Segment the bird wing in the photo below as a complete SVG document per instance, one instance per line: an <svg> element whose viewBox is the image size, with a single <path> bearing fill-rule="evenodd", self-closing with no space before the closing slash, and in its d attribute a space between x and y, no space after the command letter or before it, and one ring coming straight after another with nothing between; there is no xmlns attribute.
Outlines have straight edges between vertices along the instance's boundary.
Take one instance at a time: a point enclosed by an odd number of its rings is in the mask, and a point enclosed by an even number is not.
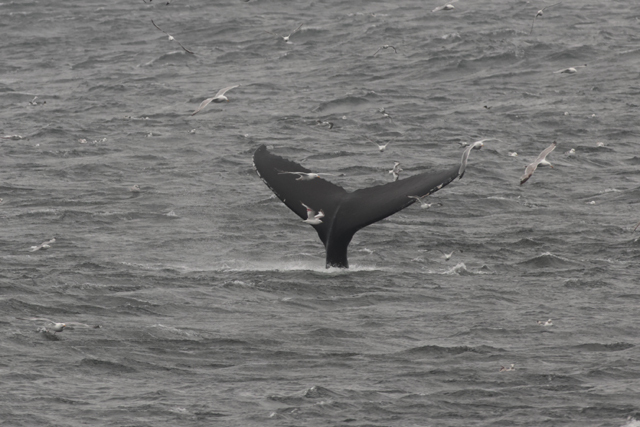
<svg viewBox="0 0 640 427"><path fill-rule="evenodd" d="M183 50L190 54L195 54L194 52L188 49L184 46L177 40L174 37L174 39L180 46Z"/></svg>
<svg viewBox="0 0 640 427"><path fill-rule="evenodd" d="M383 48L381 47L379 48L378 49L373 55L374 56L376 56L378 52Z"/></svg>
<svg viewBox="0 0 640 427"><path fill-rule="evenodd" d="M288 37L289 37L299 31L301 27L304 24L302 23L297 26L299 27L295 27L297 28L291 32Z"/></svg>
<svg viewBox="0 0 640 427"><path fill-rule="evenodd" d="M554 141L551 145L541 152L537 158L535 159L534 163L536 163L536 167L540 162L544 161L548 154L549 154L555 149L557 145L557 141Z"/></svg>
<svg viewBox="0 0 640 427"><path fill-rule="evenodd" d="M520 179L520 185L524 184L532 175L536 169L539 163L535 161L526 166L525 171L523 175Z"/></svg>
<svg viewBox="0 0 640 427"><path fill-rule="evenodd" d="M307 219L313 219L315 215L315 211L305 204L301 202L301 203L306 209L307 215Z"/></svg>
<svg viewBox="0 0 640 427"><path fill-rule="evenodd" d="M561 3L563 2L559 2L545 7L542 9L543 11L547 9L548 8L552 7Z"/></svg>
<svg viewBox="0 0 640 427"><path fill-rule="evenodd" d="M208 98L201 102L201 103L198 107L191 115L192 116L196 114L203 109L210 103L211 103L214 98Z"/></svg>
<svg viewBox="0 0 640 427"><path fill-rule="evenodd" d="M151 21L154 26L155 27L162 32L169 36L171 36L170 34L163 30L158 26L157 26L153 20L152 18Z"/></svg>
<svg viewBox="0 0 640 427"><path fill-rule="evenodd" d="M195 52L191 51L182 45L177 39L167 32L163 30L158 26L155 23L151 18L151 21L154 26L155 27L162 32L167 35L179 44L183 50L190 54L195 54L193 53Z"/></svg>
<svg viewBox="0 0 640 427"><path fill-rule="evenodd" d="M462 155L461 162L458 173L460 179L463 177L466 167L468 160L469 155L471 150L474 146L474 144L470 144L464 151Z"/></svg>
<svg viewBox="0 0 640 427"><path fill-rule="evenodd" d="M217 94L216 94L214 98L220 96L224 95L226 92L230 90L239 86L240 85L235 85L233 86L226 87L224 88L219 90Z"/></svg>
<svg viewBox="0 0 640 427"><path fill-rule="evenodd" d="M533 19L530 31L530 34L532 34L533 29L535 21L538 15L537 16L537 12Z"/></svg>
<svg viewBox="0 0 640 427"><path fill-rule="evenodd" d="M266 30L262 30L270 34L274 35L278 37L283 37L278 34L271 31Z"/></svg>
<svg viewBox="0 0 640 427"><path fill-rule="evenodd" d="M524 175L532 176L530 175L536 170L539 163L534 161L526 166L524 173Z"/></svg>

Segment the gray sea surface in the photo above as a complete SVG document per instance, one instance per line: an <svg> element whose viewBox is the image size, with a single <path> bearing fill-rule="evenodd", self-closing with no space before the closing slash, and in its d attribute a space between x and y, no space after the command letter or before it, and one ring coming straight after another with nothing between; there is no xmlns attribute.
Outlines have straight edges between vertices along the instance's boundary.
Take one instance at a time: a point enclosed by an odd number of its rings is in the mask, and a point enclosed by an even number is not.
<svg viewBox="0 0 640 427"><path fill-rule="evenodd" d="M554 1L458 1L453 10L430 12L445 1L388 1L177 0L49 1L19 0L0 2L0 312L0 426L18 426L640 426L640 242L634 228L640 219L640 9L636 1L567 0L545 10L530 32L535 12ZM498 137L471 154L464 177L429 197L430 209L414 205L357 233L349 247L350 270L325 269L325 251L315 231L281 203L255 173L251 157L259 144L316 172L339 174L326 178L350 191L388 182L393 161L401 162L404 177L458 164L465 142ZM548 158L554 167L540 167L522 187L518 181L526 165L555 140L559 146ZM32 317L102 326L46 334ZM195 116L190 114L219 88L238 84L228 93L229 103L211 104ZM286 35L302 22L302 28L287 42L265 31ZM152 21L195 54L190 54L152 25ZM367 140L392 141L384 153ZM48 250L29 249L55 237ZM553 72L587 63L573 74Z"/></svg>

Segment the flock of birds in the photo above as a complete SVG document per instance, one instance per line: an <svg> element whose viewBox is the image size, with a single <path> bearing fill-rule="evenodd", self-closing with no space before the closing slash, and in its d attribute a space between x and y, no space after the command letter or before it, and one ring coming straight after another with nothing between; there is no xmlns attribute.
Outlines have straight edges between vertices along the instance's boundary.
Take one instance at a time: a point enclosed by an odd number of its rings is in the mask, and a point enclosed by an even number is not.
<svg viewBox="0 0 640 427"><path fill-rule="evenodd" d="M524 174L520 179L520 185L524 184L532 175L538 166L552 166L546 159L547 155L557 146L555 142L541 153L533 162L526 166ZM226 92L240 86L234 85L219 90L213 97L204 100L191 115L196 115L212 102L220 103L229 101L225 94ZM483 147L483 142L494 138L488 138L473 143L464 151L461 162L459 176L463 176L471 149L479 149ZM290 38L301 30L303 23L299 23L288 35L283 35L267 30L263 31L280 38L286 43L290 43ZM281 172L300 175L296 180L308 180L320 177L320 175L333 175L326 173ZM162 29L152 20L153 26L168 36L169 41L175 41L186 53L195 54L192 50L188 49L170 34ZM402 169L399 162L394 162L394 166L389 172L392 176L394 181L398 181ZM533 31L533 27L537 18L542 16L545 10L561 3L561 1L538 10L533 19L530 35ZM451 4L459 0L453 0L451 3L434 8L432 12L452 10L456 8ZM391 49L397 54L397 47L388 44L384 44L376 50L372 56L376 56L382 50ZM425 196L408 196L420 202L421 209L432 206L424 201ZM577 68L587 66L585 65L559 70L553 73L575 73ZM385 151L391 141L384 144L379 144L366 137L372 143L376 145L381 153ZM314 216L303 221L307 223L318 223L322 221L313 210ZM333 128L334 123L318 120L316 124L329 126L329 130ZM385 117L391 119L390 115L383 108L379 110Z"/></svg>
<svg viewBox="0 0 640 427"><path fill-rule="evenodd" d="M556 147L557 144L555 140L550 146L541 152L535 160L526 166L524 174L520 179L520 186L530 179L537 167L542 165L553 167L546 158ZM497 140L497 138L486 138L468 145L462 155L458 172L458 178L461 179L464 175L471 150L475 149L478 150L484 147L484 142L490 140ZM303 203L301 204L307 209L307 218L302 222L312 225L317 225L323 223L322 219L325 215L321 208L318 212ZM307 181L327 175L332 176L336 174L327 173L307 172L285 171L280 171L279 174L288 174L297 175L296 181ZM410 195L408 197L420 203L420 208L425 209L433 205L426 202L428 195ZM395 161L392 169L387 172L393 176L393 182L398 180L402 170L400 162ZM382 146L374 142L379 148L380 153L384 151L389 143ZM448 260L452 255L444 257ZM640 222L636 227L640 226Z"/></svg>
<svg viewBox="0 0 640 427"><path fill-rule="evenodd" d="M553 167L546 157L558 146L555 140L551 145L541 152L526 168L520 179L520 186L528 181L539 166L548 166ZM20 319L46 323L49 326L41 330L51 334L62 332L66 327L71 326L91 328L100 328L99 324L94 326L81 323L71 322L60 323L45 318L34 317ZM221 103L230 101L224 94L241 85L232 85L221 89L212 97L203 100L190 116L198 114L211 103ZM467 146L462 155L458 175L460 179L463 177L471 150L484 148L484 141L494 140L498 138L487 138L472 143ZM322 223L324 213L322 209L317 211L303 204L307 211L307 218L302 221L313 226ZM298 176L295 180L312 180L326 175L331 176L336 174L325 173L299 172L282 172L282 174L293 174ZM188 54L194 55L195 52L187 48L172 35L158 26L152 19L152 25L167 36L169 41L174 41ZM280 38L286 43L290 43L290 38L301 30L304 24L300 23L286 36L267 30L263 31ZM57 241L55 237L38 245L29 247L29 251L34 252L48 249ZM529 34L533 33L535 23L538 18L543 16L544 11L561 3L560 2L547 6L537 11L533 18ZM412 195L408 197L420 203L420 208L426 209L433 205L426 202L427 195ZM393 181L397 181L402 170L400 163L396 161L388 173L392 175ZM454 0L450 3L434 8L431 13L442 11L450 11L455 9L453 3L459 0ZM369 141L377 147L380 153L384 152L393 140L380 144L365 136ZM376 57L381 51L390 49L397 53L398 49L394 46L389 44L383 44L371 56ZM553 72L571 74L576 73L578 68L588 66L586 64L563 69ZM16 140L26 138L19 135L5 135L0 138ZM391 120L391 116L382 107L379 112L386 118ZM319 120L318 125L326 125L333 129L333 123ZM544 322L538 321L541 326L553 326L551 319ZM37 96L30 101L31 105L43 104L47 101L37 102ZM129 190L135 193L140 192L140 186L134 185ZM509 368L501 367L500 371L511 371L515 369L513 363ZM448 254L444 253L445 260L449 260L453 254L452 252ZM640 222L635 226L634 231L640 226ZM517 156L517 153L509 153L509 155ZM166 4L170 4L171 0L168 0ZM153 0L148 0L150 4ZM491 107L485 106L489 110Z"/></svg>
<svg viewBox="0 0 640 427"><path fill-rule="evenodd" d="M539 156L525 168L525 172L520 179L520 186L529 180L538 166L547 166L554 167L545 159L556 147L557 143L554 141L551 146L541 152ZM230 100L224 95L229 91L241 85L233 85L221 89L212 97L203 100L190 116L196 115L211 103L222 103ZM468 145L462 155L459 172L459 178L463 177L471 149L482 149L485 141L498 139L496 138L486 138ZM325 175L331 176L336 174L325 173L281 172L281 173L298 175L297 180L311 180ZM319 224L324 215L321 210L317 213L306 206L309 217L303 222L311 224ZM267 30L265 32L280 38L286 43L290 43L290 38L301 30L304 23L300 23L286 36ZM167 36L169 41L175 41L187 54L196 54L186 47L176 39L173 35L159 27L152 19L152 25ZM28 249L32 252L49 249L56 239L54 238ZM400 163L396 161L388 173L392 175L394 181L398 180L402 171ZM413 195L407 196L419 202L422 209L432 207L425 200L428 195ZM533 27L537 18L542 16L545 10L561 3L561 1L538 10L533 19L530 32L533 33ZM380 153L384 152L393 140L387 142L383 144L378 143L365 136L365 138L377 147ZM452 3L433 8L432 12L451 10L455 9ZM374 58L381 50L392 49L397 54L397 48L392 45L384 44L373 53ZM568 68L556 71L555 73L575 73L577 67L586 67L585 63L581 66ZM0 137L4 139L25 139L20 135L6 135ZM385 118L392 119L390 114L383 107L379 111ZM133 193L140 193L140 187L136 184L128 189ZM333 129L333 123L325 121L317 120L318 125L326 125ZM37 102L37 95L29 102L34 106ZM516 156L517 152L508 154ZM640 226L639 222L634 230ZM153 0L148 0L150 4ZM170 0L166 4L170 4ZM458 1L454 0L450 3Z"/></svg>
<svg viewBox="0 0 640 427"><path fill-rule="evenodd" d="M546 158L558 146L555 140L551 145L540 153L537 158L525 167L524 173L520 178L520 186L528 181L539 166L548 166L554 168ZM498 138L486 138L471 144L463 151L458 177L463 178L471 149L482 149L486 140L494 140ZM324 214L321 210L317 212L305 205L308 216L303 222L310 224L321 224ZM205 100L192 115L198 112L212 101L219 102L225 101L224 93L228 90L238 86L232 86L221 90L216 96ZM310 180L325 175L333 175L326 173L287 172L280 172L299 175L297 180ZM403 171L400 162L395 161L393 167L387 172L392 175L393 181L397 181ZM547 6L537 11L533 18L530 33L532 35L536 19L543 16L545 10L560 4L560 2ZM412 195L408 197L420 203L420 208L425 209L431 207L425 200L428 195ZM265 30L265 32L282 38L288 44L291 36L300 31L302 24L300 24L286 36ZM459 0L454 0L450 3L434 8L432 12L455 10L453 3ZM578 68L588 66L584 64L579 66L566 68L553 72L571 74L576 73ZM373 58L382 50L391 49L397 54L397 47L385 43L372 54ZM365 138L376 146L382 154L392 141L382 144L375 142L365 135ZM330 130L334 123L317 120L318 125L328 125ZM382 107L379 112L391 120L391 116ZM517 156L516 152L508 154L512 156ZM491 107L485 106L489 110ZM636 227L640 227L640 222Z"/></svg>

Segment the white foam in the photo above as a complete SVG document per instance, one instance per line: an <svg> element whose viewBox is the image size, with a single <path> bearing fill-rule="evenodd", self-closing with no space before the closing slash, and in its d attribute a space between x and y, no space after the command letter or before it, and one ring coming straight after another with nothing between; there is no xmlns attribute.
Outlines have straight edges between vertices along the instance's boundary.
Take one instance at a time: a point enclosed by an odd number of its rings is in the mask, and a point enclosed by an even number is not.
<svg viewBox="0 0 640 427"><path fill-rule="evenodd" d="M627 423L624 424L620 427L640 427L640 421L638 421L634 418L630 416L627 419Z"/></svg>
<svg viewBox="0 0 640 427"><path fill-rule="evenodd" d="M459 262L459 263L455 265L449 269L444 271L442 274L448 274L446 275L456 274L460 274L467 271L466 265L462 262Z"/></svg>

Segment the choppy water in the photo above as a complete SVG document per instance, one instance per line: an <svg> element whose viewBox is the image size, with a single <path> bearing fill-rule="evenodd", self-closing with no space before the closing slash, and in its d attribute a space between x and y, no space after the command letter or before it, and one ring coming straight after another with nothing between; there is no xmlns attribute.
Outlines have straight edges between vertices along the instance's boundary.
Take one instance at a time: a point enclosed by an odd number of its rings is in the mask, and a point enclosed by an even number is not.
<svg viewBox="0 0 640 427"><path fill-rule="evenodd" d="M639 99L640 91L640 11L633 1L567 1L546 10L529 35L534 12L550 3L515 1L457 2L453 11L430 13L439 2L235 1L100 1L44 2L27 0L0 3L0 135L22 135L24 139L0 139L0 385L0 424L10 426L130 425L135 426L267 425L432 426L637 426L640 415L639 235L632 230L640 217ZM394 160L401 162L406 175L459 162L463 142L499 137L471 155L465 177L432 196L433 208L412 207L357 233L350 247L351 270L325 270L323 248L315 233L276 199L254 172L250 156L261 143L313 170L344 174L331 180L351 190L385 182ZM16 318L33 316L102 325L102 329L73 329L53 337L37 332L37 323ZM518 186L524 166L555 139L559 147L548 157L555 168L540 168L526 185ZM202 100L235 83L227 104L212 104L195 116L189 116ZM196 54L191 56L151 25L151 19ZM288 44L263 30L284 34L304 23ZM29 252L29 248L53 237L57 239L48 251ZM379 141L394 140L382 154L363 135ZM552 72L587 63L573 75ZM372 56L383 43L396 46L398 54L387 48ZM333 129L316 124L316 119L335 123ZM550 317L554 326L537 325ZM448 262L441 254L456 251ZM498 371L514 363L515 371Z"/></svg>

